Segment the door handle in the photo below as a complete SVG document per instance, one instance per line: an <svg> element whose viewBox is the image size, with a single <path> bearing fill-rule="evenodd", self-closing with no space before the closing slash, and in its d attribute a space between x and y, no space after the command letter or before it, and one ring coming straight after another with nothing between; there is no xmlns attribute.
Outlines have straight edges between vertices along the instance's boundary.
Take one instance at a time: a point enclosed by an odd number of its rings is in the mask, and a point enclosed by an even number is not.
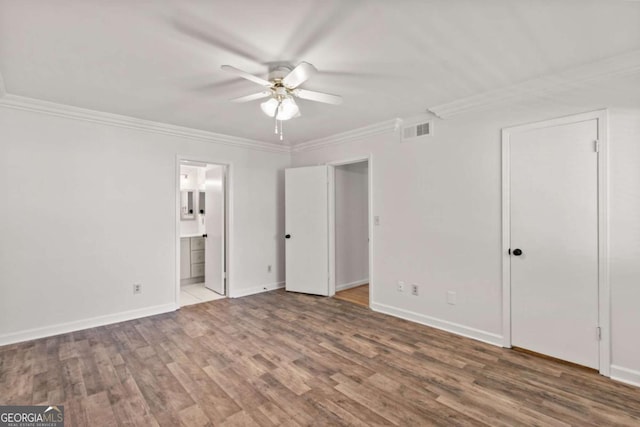
<svg viewBox="0 0 640 427"><path fill-rule="evenodd" d="M514 249L512 252L514 256L519 256L523 254L522 250L517 248L518 249Z"/></svg>
<svg viewBox="0 0 640 427"><path fill-rule="evenodd" d="M285 237L286 239L290 239L291 237L291 235L290 234L286 234Z"/></svg>
<svg viewBox="0 0 640 427"><path fill-rule="evenodd" d="M203 238L207 238L208 236L208 234L203 234L202 236Z"/></svg>

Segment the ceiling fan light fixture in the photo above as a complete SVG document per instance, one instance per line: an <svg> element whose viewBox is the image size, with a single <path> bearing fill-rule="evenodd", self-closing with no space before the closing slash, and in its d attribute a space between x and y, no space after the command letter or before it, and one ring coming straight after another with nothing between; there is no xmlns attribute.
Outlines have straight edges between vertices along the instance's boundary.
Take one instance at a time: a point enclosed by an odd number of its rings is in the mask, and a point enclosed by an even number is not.
<svg viewBox="0 0 640 427"><path fill-rule="evenodd" d="M279 103L277 99L273 98L270 99L260 104L260 106L262 110L266 115L270 117L274 117L276 114L276 110L278 107Z"/></svg>
<svg viewBox="0 0 640 427"><path fill-rule="evenodd" d="M298 116L300 112L299 108L295 101L290 97L286 97L288 98L283 99L279 106L277 115L275 119L282 121L288 120Z"/></svg>

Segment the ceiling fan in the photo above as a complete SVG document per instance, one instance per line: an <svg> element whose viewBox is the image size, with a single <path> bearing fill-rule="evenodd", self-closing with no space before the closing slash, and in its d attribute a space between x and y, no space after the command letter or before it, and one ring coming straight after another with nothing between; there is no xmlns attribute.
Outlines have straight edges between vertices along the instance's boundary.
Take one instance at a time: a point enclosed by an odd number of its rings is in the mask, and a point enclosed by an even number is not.
<svg viewBox="0 0 640 427"><path fill-rule="evenodd" d="M222 65L222 70L229 72L264 87L262 91L249 95L231 99L232 102L240 103L269 98L267 101L261 103L261 109L266 115L275 119L275 133L280 135L280 140L283 140L282 122L301 116L300 109L294 99L297 98L330 104L337 105L342 103L342 97L335 95L303 89L299 87L316 73L317 69L311 64L306 62L302 62L294 68L285 64L278 64L271 67L267 80L251 74L229 65Z"/></svg>

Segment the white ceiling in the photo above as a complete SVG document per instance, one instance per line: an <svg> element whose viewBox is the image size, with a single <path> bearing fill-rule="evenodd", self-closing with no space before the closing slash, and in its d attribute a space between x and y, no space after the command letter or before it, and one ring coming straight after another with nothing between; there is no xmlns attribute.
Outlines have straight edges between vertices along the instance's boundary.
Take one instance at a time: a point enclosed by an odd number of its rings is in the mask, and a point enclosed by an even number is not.
<svg viewBox="0 0 640 427"><path fill-rule="evenodd" d="M342 95L345 101L340 107L300 101L303 116L285 123L286 140L296 143L319 138L393 118L414 115L427 108L640 49L640 1L539 0L447 0L435 1L415 0L277 0L190 1L178 0L139 1L123 0L0 0L0 69L8 93L75 106L264 141L278 141L273 134L273 122L261 113L258 102L234 104L227 99L256 92L257 86L221 71L220 66L227 63L265 78L269 61L310 62L321 71L302 87Z"/></svg>

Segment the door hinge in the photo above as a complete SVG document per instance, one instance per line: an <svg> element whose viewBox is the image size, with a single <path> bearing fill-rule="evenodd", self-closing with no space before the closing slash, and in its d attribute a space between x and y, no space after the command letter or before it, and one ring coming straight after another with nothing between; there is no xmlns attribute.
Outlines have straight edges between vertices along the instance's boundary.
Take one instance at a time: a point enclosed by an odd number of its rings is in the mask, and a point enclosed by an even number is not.
<svg viewBox="0 0 640 427"><path fill-rule="evenodd" d="M594 143L594 150L596 153L600 153L599 152L600 145L598 140L595 140Z"/></svg>
<svg viewBox="0 0 640 427"><path fill-rule="evenodd" d="M599 342L602 338L601 327L597 327L596 329L597 339Z"/></svg>

